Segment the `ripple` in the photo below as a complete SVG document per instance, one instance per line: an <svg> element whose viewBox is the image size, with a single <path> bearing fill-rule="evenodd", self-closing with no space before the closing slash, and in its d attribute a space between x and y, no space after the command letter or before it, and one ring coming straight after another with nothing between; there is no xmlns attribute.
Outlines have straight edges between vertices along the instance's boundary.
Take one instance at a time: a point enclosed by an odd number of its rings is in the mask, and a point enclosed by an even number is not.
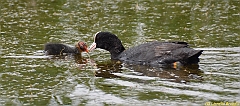
<svg viewBox="0 0 240 106"><path fill-rule="evenodd" d="M136 105L145 106L158 105L202 105L207 102L239 101L240 76L239 63L240 58L239 35L239 1L204 1L200 2L192 1L165 1L167 0L156 1L152 0L148 1L121 0L109 1L70 0L60 1L55 0L47 1L38 1L34 0L26 1L17 1L1 0L0 37L0 105L101 105ZM91 63L87 60L88 56L83 53L81 59L70 56L61 57L49 56L44 56L43 49L45 42L59 42L71 45L80 40L84 41L88 44L92 43L94 34L99 31L109 31L115 33L122 41L126 48L145 42L154 41L183 41L187 42L196 49L205 50L200 57L200 63L197 69L184 68L167 70L155 68L135 66L129 66L125 64L116 64L110 61L110 53L101 49L91 53Z"/></svg>
<svg viewBox="0 0 240 106"><path fill-rule="evenodd" d="M37 58L50 58L50 56L2 56L2 58L34 58L32 59Z"/></svg>

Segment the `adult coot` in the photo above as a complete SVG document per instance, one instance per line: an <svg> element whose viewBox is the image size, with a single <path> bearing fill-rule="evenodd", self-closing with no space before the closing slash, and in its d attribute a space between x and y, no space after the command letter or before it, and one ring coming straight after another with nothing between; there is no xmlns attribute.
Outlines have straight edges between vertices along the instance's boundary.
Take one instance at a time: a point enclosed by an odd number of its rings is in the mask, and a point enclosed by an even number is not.
<svg viewBox="0 0 240 106"><path fill-rule="evenodd" d="M87 46L86 43L85 43L81 41L80 41L74 46L76 47L72 47L64 44L58 43L46 43L44 46L44 50L46 55L63 55L64 53L69 54L81 54L81 52L88 52Z"/></svg>
<svg viewBox="0 0 240 106"><path fill-rule="evenodd" d="M99 32L95 34L93 44L89 47L89 51L91 51L95 49L95 48L99 48L104 49L110 52L111 56L111 59L115 60L119 60L126 63L137 64L143 65L158 66L173 65L177 65L174 63L179 63L182 65L196 64L200 61L198 57L202 54L203 50L195 50L191 48L189 48L188 43L184 42L161 42L155 41L146 43L130 48L126 50L117 36L109 32Z"/></svg>

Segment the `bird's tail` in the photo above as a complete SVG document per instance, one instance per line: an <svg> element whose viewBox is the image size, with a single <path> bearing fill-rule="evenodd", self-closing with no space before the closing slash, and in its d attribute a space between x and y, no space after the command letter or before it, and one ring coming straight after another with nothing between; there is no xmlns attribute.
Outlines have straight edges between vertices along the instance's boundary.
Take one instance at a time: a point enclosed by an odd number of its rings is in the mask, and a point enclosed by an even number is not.
<svg viewBox="0 0 240 106"><path fill-rule="evenodd" d="M192 53L191 51L187 61L187 64L198 64L199 60L199 56L202 54L203 50L193 50Z"/></svg>

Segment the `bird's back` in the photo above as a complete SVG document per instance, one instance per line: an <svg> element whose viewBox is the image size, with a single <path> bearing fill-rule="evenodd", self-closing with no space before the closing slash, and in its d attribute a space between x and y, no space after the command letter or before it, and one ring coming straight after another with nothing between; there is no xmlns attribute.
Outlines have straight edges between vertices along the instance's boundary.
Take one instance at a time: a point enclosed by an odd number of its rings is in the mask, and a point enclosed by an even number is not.
<svg viewBox="0 0 240 106"><path fill-rule="evenodd" d="M156 42L151 42L142 44L128 49L122 52L118 57L118 59L124 62L136 64L151 65L167 64L171 64L175 62L179 62L183 64L196 64L199 62L199 58L197 58L201 55L202 51L200 50L195 50L191 48L188 47L188 43L184 42L160 42L154 41Z"/></svg>
<svg viewBox="0 0 240 106"><path fill-rule="evenodd" d="M78 51L75 47L71 47L67 45L59 43L48 43L44 45L44 50L46 53L46 55L62 55L64 53L78 53Z"/></svg>

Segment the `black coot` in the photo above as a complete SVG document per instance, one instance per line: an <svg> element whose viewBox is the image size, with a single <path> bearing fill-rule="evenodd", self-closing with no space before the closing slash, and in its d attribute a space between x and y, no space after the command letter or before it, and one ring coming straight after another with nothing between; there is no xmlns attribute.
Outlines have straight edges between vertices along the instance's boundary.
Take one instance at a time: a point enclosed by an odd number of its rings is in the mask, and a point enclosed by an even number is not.
<svg viewBox="0 0 240 106"><path fill-rule="evenodd" d="M76 47L72 47L64 44L58 43L46 43L44 46L44 50L46 55L63 55L64 53L67 54L81 54L81 52L88 52L87 46L86 43L85 43L81 41L80 41L74 46Z"/></svg>
<svg viewBox="0 0 240 106"><path fill-rule="evenodd" d="M89 51L94 50L92 49L99 48L104 49L110 52L111 56L111 59L115 60L119 60L126 63L137 64L155 66L175 65L175 63L181 63L182 65L197 64L198 64L199 60L200 59L198 57L202 54L203 50L195 50L191 48L189 48L188 43L184 42L161 42L155 41L146 43L130 48L126 50L125 49L120 41L117 36L109 32L99 32L95 34L93 44L90 46Z"/></svg>

